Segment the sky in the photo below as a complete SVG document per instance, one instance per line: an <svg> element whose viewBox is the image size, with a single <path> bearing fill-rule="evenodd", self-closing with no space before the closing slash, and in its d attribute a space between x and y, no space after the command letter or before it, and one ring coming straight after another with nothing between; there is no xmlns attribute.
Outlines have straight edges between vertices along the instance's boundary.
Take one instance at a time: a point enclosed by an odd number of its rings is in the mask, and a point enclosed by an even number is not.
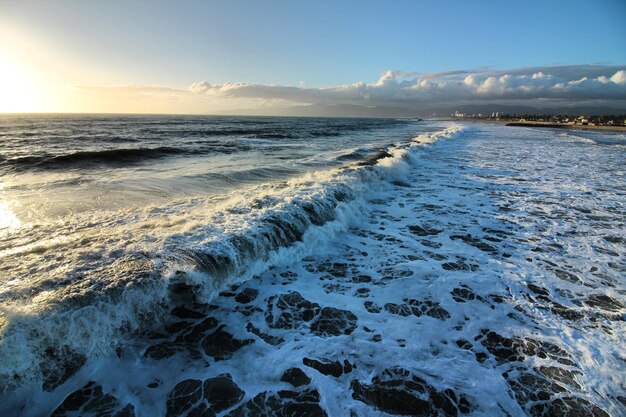
<svg viewBox="0 0 626 417"><path fill-rule="evenodd" d="M626 0L505 2L497 1L288 1L71 1L0 0L0 112L216 113L237 109L277 109L300 104L354 104L370 106L397 106L418 109L467 103L514 103L542 106L577 103L626 108Z"/></svg>

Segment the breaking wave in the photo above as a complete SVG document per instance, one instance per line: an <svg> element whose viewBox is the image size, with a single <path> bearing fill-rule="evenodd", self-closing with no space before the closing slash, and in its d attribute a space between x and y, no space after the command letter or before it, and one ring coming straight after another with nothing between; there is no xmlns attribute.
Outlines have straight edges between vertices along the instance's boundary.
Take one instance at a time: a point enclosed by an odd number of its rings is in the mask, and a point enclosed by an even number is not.
<svg viewBox="0 0 626 417"><path fill-rule="evenodd" d="M92 358L111 354L119 344L132 335L150 330L151 324L158 323L173 305L190 299L207 304L227 285L247 280L271 266L293 261L313 253L337 234L357 223L368 210L367 198L390 181L401 179L424 145L439 139L452 138L462 133L464 128L455 126L437 132L421 134L409 142L372 153L343 167L311 173L295 179L251 187L246 194L224 197L220 203L203 204L193 201L153 212L172 214L166 222L150 217L132 216L134 225L111 237L111 225L121 223L119 219L101 220L101 234L77 238L71 251L85 245L112 247L107 258L72 266L72 273L65 273L65 279L39 281L26 290L30 298L18 296L19 291L1 293L4 304L0 311L0 389L7 390L40 383L46 389L53 389L72 368ZM129 159L164 156L178 151L172 148L158 148L64 155L64 162ZM37 254L55 252L66 243L52 239L48 242L35 242ZM52 160L29 161L32 164L60 163L59 156ZM151 236L156 223L162 236ZM61 231L61 236L72 235Z"/></svg>

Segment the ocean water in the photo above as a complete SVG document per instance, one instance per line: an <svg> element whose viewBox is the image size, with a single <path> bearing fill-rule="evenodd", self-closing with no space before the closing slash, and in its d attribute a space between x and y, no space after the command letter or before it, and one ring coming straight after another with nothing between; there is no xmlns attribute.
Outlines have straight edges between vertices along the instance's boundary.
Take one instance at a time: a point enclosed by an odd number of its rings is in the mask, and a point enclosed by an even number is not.
<svg viewBox="0 0 626 417"><path fill-rule="evenodd" d="M319 415L342 416L415 415L625 415L626 399L626 224L626 136L618 133L569 131L416 120L101 116L1 116L0 125L0 407L1 415L138 415Z"/></svg>

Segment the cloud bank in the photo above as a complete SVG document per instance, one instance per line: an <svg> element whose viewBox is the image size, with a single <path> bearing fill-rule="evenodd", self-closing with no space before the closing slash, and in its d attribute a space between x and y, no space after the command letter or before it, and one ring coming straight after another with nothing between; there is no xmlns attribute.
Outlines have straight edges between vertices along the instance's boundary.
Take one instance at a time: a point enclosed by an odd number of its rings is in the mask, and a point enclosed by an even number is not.
<svg viewBox="0 0 626 417"><path fill-rule="evenodd" d="M354 104L370 106L400 106L413 109L428 109L444 105L500 103L533 105L543 107L582 104L606 105L626 109L626 66L579 65L573 66L532 67L500 71L486 69L469 71L462 70L437 73L411 73L389 70L384 72L377 81L368 83L361 81L350 84L316 88L236 82L232 83L214 84L204 81L193 83L188 90L196 95L225 99L245 99L268 100L298 104Z"/></svg>
<svg viewBox="0 0 626 417"><path fill-rule="evenodd" d="M154 85L76 86L62 93L69 111L144 113L237 114L284 115L307 104L326 106L324 112L334 115L339 110L336 105L367 106L367 115L444 114L461 106L471 112L485 108L506 109L515 112L541 110L560 112L587 112L582 110L626 113L626 66L591 65L516 68L503 71L488 69L450 71L435 73L419 73L387 70L374 82L359 81L349 84L321 87L313 87L237 82L215 84L205 81L196 82L185 89ZM368 110L379 109L379 114Z"/></svg>

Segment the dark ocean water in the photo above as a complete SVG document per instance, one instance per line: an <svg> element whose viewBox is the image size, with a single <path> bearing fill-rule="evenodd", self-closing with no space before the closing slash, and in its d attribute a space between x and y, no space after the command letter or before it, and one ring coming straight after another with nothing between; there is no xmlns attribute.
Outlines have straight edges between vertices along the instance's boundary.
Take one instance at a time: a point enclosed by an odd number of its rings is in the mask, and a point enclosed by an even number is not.
<svg viewBox="0 0 626 417"><path fill-rule="evenodd" d="M362 168L376 163L394 143L408 143L418 131L437 130L409 120L212 117L79 116L5 116L0 117L0 254L2 258L0 284L1 320L5 321L3 348L26 350L29 354L4 355L5 365L0 371L7 386L20 385L41 378L42 351L52 345L64 343L63 336L72 339L67 348L72 351L108 352L121 336L120 331L140 328L146 319L160 316L171 288L188 287L201 299L208 300L230 279L241 279L267 263L269 254L300 240L309 226L322 226L336 217L335 208L342 202L352 202L368 181ZM91 310L95 321L76 339L66 316L84 313ZM28 338L26 347L11 343L12 337ZM30 333L22 334L24 322Z"/></svg>
<svg viewBox="0 0 626 417"><path fill-rule="evenodd" d="M9 415L283 415L373 416L390 414L465 415L621 415L626 397L624 334L626 216L625 135L413 120L123 116L1 116L0 123L0 410ZM304 385L288 384L298 374Z"/></svg>
<svg viewBox="0 0 626 417"><path fill-rule="evenodd" d="M5 116L0 121L0 174L4 179L4 191L21 203L13 206L19 218L30 221L43 216L62 215L69 211L144 206L156 202L168 202L175 198L196 196L205 197L209 193L227 192L248 183L294 177L315 169L337 166L352 160L359 160L377 149L384 149L395 140L403 140L410 134L412 122L403 120L275 118L100 116Z"/></svg>

